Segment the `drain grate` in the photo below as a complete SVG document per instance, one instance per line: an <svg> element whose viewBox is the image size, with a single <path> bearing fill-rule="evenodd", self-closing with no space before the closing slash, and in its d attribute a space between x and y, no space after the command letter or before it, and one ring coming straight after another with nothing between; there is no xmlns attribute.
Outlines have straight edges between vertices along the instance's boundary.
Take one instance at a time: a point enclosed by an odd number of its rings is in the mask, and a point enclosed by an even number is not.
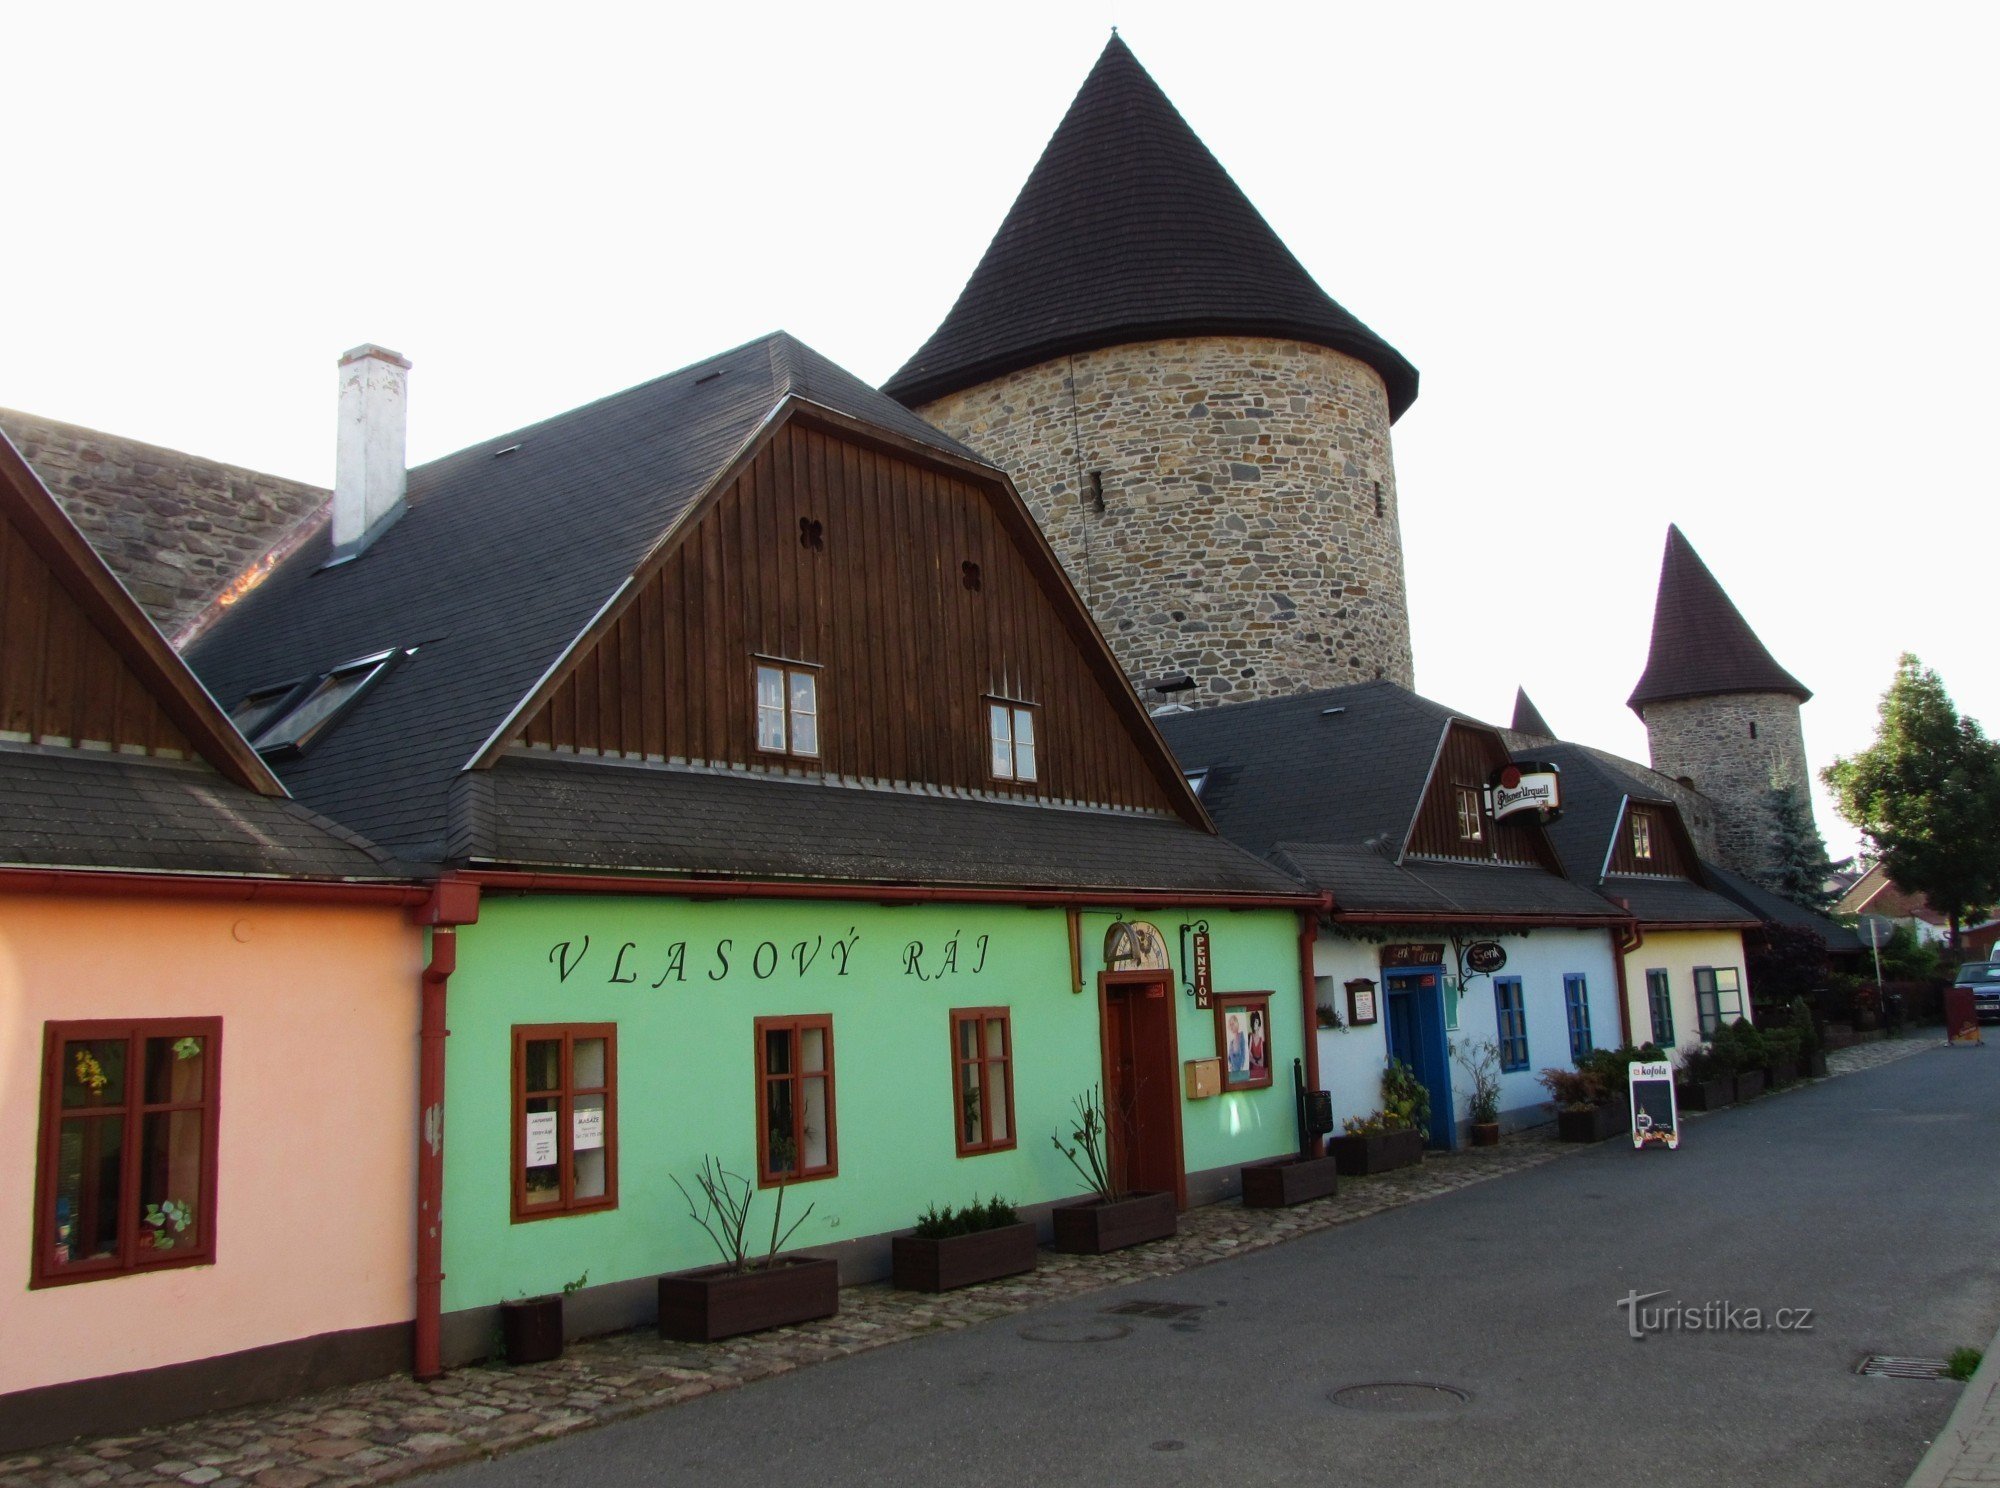
<svg viewBox="0 0 2000 1488"><path fill-rule="evenodd" d="M1198 1315L1206 1309L1203 1305L1154 1300L1136 1299L1101 1309L1105 1315L1130 1316L1164 1319L1184 1318Z"/></svg>
<svg viewBox="0 0 2000 1488"><path fill-rule="evenodd" d="M1086 1319L1055 1321L1025 1326L1017 1330L1018 1336L1028 1341L1047 1343L1096 1344L1119 1340L1130 1335L1131 1327L1121 1324Z"/></svg>
<svg viewBox="0 0 2000 1488"><path fill-rule="evenodd" d="M1353 1385L1331 1391L1328 1397L1333 1404L1352 1410L1405 1415L1429 1415L1456 1410L1470 1402L1469 1392L1448 1385L1425 1382L1401 1381L1379 1381Z"/></svg>
<svg viewBox="0 0 2000 1488"><path fill-rule="evenodd" d="M1856 1373L1863 1376L1902 1379L1935 1380L1945 1378L1949 1367L1948 1361L1941 1359L1870 1354L1863 1357L1856 1369Z"/></svg>

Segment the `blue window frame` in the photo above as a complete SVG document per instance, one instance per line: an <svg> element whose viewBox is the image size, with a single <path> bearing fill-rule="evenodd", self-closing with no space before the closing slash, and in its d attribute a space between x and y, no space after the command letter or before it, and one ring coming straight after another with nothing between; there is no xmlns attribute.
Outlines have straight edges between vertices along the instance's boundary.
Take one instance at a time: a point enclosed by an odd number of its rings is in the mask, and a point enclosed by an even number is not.
<svg viewBox="0 0 2000 1488"><path fill-rule="evenodd" d="M1669 1052L1675 1047L1676 1037L1670 996L1669 973L1664 969L1648 969L1646 978L1651 1020L1652 1042Z"/></svg>
<svg viewBox="0 0 2000 1488"><path fill-rule="evenodd" d="M1502 1072L1526 1071L1529 1067L1528 1041L1521 979L1517 977L1494 978L1497 1027Z"/></svg>
<svg viewBox="0 0 2000 1488"><path fill-rule="evenodd" d="M1580 1061L1594 1049L1591 1029L1586 980L1582 974L1565 974L1563 979L1565 1001L1572 1063Z"/></svg>

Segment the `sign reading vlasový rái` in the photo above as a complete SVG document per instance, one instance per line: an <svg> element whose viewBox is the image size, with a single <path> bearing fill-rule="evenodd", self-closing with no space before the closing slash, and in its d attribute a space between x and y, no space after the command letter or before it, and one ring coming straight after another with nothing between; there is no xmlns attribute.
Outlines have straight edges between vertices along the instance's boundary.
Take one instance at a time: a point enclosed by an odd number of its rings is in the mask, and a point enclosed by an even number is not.
<svg viewBox="0 0 2000 1488"><path fill-rule="evenodd" d="M585 934L551 944L546 958L559 984L644 986L656 991L672 985L718 982L745 971L757 981L800 979L815 971L844 979L855 973L885 975L891 968L867 964L893 954L893 971L921 982L980 975L987 971L991 936L956 933L942 941L911 940L883 945L871 957L862 951L862 936L852 927L842 936L819 935L794 941L720 939L712 943L612 941Z"/></svg>
<svg viewBox="0 0 2000 1488"><path fill-rule="evenodd" d="M1679 1140L1677 1103L1675 1091L1673 1066L1670 1061L1634 1062L1628 1066L1628 1082L1634 1147L1661 1146L1671 1149L1677 1148Z"/></svg>

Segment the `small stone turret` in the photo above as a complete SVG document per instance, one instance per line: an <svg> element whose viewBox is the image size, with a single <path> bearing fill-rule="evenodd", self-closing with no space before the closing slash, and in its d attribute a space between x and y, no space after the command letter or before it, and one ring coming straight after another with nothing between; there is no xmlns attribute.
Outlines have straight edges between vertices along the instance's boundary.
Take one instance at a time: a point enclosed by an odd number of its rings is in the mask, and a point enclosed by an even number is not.
<svg viewBox="0 0 2000 1488"><path fill-rule="evenodd" d="M1389 426L1416 398L1417 370L1315 284L1125 46L1114 34L949 315L884 390L1012 474L1142 697L1166 676L1192 680L1175 704L1227 702L1384 678L1410 688L1414 676Z"/></svg>
<svg viewBox="0 0 2000 1488"><path fill-rule="evenodd" d="M1628 702L1646 725L1653 769L1694 786L1715 804L1715 849L1724 866L1755 877L1770 866L1776 822L1770 797L1773 789L1794 788L1811 804L1800 708L1813 694L1775 661L1679 529L1670 526L1664 555L1647 667Z"/></svg>

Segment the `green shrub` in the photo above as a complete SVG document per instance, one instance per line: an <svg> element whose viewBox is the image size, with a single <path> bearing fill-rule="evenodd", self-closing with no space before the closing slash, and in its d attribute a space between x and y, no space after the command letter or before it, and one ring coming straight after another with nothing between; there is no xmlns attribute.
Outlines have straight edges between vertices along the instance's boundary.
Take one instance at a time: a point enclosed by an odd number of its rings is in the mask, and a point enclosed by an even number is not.
<svg viewBox="0 0 2000 1488"><path fill-rule="evenodd" d="M1587 1109L1601 1103L1604 1098L1604 1086L1600 1077L1592 1070L1551 1068L1541 1070L1536 1079L1549 1091L1557 1106L1567 1110Z"/></svg>
<svg viewBox="0 0 2000 1488"><path fill-rule="evenodd" d="M949 1203L940 1210L933 1204L919 1217L915 1227L916 1238L939 1239L991 1230L1019 1223L1018 1216L1013 1206L997 1194L983 1204L976 1199L962 1209L955 1210Z"/></svg>
<svg viewBox="0 0 2000 1488"><path fill-rule="evenodd" d="M1387 1061L1382 1078L1383 1113L1390 1129L1403 1128L1426 1129L1430 1115L1430 1092L1409 1067L1392 1057Z"/></svg>
<svg viewBox="0 0 2000 1488"><path fill-rule="evenodd" d="M1953 1351L1948 1360L1947 1377L1960 1382L1969 1381L1983 1360L1983 1350L1971 1347L1963 1347Z"/></svg>

